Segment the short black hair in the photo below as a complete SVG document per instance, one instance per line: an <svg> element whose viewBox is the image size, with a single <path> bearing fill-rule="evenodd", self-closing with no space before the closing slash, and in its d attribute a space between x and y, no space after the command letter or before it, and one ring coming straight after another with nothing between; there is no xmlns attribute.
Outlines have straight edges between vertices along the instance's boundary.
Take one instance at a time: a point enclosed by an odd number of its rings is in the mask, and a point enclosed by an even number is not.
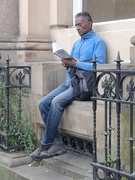
<svg viewBox="0 0 135 180"><path fill-rule="evenodd" d="M76 14L75 17L76 18L80 16L81 16L85 17L88 21L93 22L92 19L92 18L88 12L80 12Z"/></svg>

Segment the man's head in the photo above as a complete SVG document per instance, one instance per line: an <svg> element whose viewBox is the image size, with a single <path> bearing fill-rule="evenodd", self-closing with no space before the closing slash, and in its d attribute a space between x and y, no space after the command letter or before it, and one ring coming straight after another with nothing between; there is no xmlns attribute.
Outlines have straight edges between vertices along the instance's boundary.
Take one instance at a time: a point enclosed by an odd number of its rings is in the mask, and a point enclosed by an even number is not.
<svg viewBox="0 0 135 180"><path fill-rule="evenodd" d="M75 23L76 29L78 32L80 36L81 36L87 33L91 30L92 30L92 19L89 13L87 12L80 12L82 13L77 13L75 17Z"/></svg>

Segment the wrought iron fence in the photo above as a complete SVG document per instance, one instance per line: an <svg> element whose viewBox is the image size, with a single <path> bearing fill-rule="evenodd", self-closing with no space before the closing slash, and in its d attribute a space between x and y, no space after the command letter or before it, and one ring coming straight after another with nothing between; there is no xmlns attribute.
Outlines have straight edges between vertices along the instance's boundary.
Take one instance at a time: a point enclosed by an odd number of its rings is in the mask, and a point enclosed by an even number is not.
<svg viewBox="0 0 135 180"><path fill-rule="evenodd" d="M0 66L0 147L5 150L12 150L19 149L21 146L19 141L20 135L20 129L21 127L19 125L21 121L22 105L21 100L22 102L22 90L26 88L30 88L31 86L31 67L29 66L10 66L10 61L9 56L6 61L6 65L4 66ZM15 116L15 108L14 104L15 102L17 107ZM16 122L15 118L17 118Z"/></svg>
<svg viewBox="0 0 135 180"><path fill-rule="evenodd" d="M96 64L96 59L94 62L93 60L94 68L93 72L94 76L94 83L95 81L94 89L94 93L92 98L93 102L93 164L92 162L93 170L93 180L131 180L135 179L135 137L134 139L135 133L135 126L134 124L135 120L134 116L135 100L135 82L134 84L135 76L135 71L131 70L121 69L121 64L122 60L120 59L120 55L118 52L117 60L115 60L116 65L116 69L97 69ZM98 120L97 116L99 112L98 111L98 104L101 103L104 116L100 115L100 120ZM99 129L102 130L102 133L99 133Z"/></svg>

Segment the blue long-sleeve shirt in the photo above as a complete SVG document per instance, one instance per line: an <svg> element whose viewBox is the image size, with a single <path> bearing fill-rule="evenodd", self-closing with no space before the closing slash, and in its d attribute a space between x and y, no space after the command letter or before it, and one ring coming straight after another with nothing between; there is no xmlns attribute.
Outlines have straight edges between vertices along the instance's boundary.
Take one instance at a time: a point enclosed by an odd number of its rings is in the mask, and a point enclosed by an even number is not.
<svg viewBox="0 0 135 180"><path fill-rule="evenodd" d="M82 35L80 39L75 42L72 48L71 52L71 56L74 58L76 58L80 60L76 62L76 66L75 67L88 71L92 69L93 68L93 64L88 62L94 59L94 56L96 56L97 64L105 64L106 62L106 46L103 40L98 36L97 37L96 33L92 30L86 34ZM71 81L71 80L68 73L68 67L67 69L66 80L66 84L69 85Z"/></svg>

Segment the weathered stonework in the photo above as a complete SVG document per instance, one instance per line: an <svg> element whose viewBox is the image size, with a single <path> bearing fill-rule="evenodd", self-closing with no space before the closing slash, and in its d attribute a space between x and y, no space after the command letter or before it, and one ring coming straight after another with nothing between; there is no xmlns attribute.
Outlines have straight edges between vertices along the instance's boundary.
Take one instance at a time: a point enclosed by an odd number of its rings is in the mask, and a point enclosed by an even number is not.
<svg viewBox="0 0 135 180"><path fill-rule="evenodd" d="M6 60L8 55L14 64L29 65L32 67L32 89L34 105L34 120L35 124L42 121L39 114L38 107L38 103L41 97L49 92L65 80L65 71L60 63L60 59L56 58L52 53L51 42L55 40L69 52L70 51L75 40L79 38L79 36L76 31L75 27L72 26L73 15L72 0L39 0L41 1L33 0L0 0L0 52L2 55L2 60ZM134 0L130 4L127 0L123 0L124 4L118 3L114 1L103 0L101 6L97 6L100 2L95 0L91 1L87 0L85 6L92 15L95 22L106 20L123 19L132 17L132 19L120 21L94 23L93 28L96 33L104 39L107 46L107 65L102 66L103 69L107 67L109 63L112 67L113 62L116 58L118 51L120 51L121 57L124 61L124 63L130 63L130 67L133 67L131 63L135 63L135 37L133 36L135 31L135 22L133 11L135 7L133 3ZM80 103L74 101L65 111L60 126L60 128L74 135L92 139L92 103L84 102ZM98 123L103 115L102 110L102 105L100 105L98 117ZM123 9L125 8L129 9L132 5L132 10L125 17ZM101 126L98 127L99 135L101 132ZM133 46L130 49L130 38ZM98 140L102 140L101 135ZM102 149L102 145L97 147Z"/></svg>
<svg viewBox="0 0 135 180"><path fill-rule="evenodd" d="M130 57L131 63L133 63L134 65L135 61L135 35L131 37L130 41L133 46L130 47Z"/></svg>
<svg viewBox="0 0 135 180"><path fill-rule="evenodd" d="M19 2L18 0L14 0L6 1L8 0L3 0L1 1L0 2L0 38L5 38L7 39L9 37L18 36L19 34Z"/></svg>

